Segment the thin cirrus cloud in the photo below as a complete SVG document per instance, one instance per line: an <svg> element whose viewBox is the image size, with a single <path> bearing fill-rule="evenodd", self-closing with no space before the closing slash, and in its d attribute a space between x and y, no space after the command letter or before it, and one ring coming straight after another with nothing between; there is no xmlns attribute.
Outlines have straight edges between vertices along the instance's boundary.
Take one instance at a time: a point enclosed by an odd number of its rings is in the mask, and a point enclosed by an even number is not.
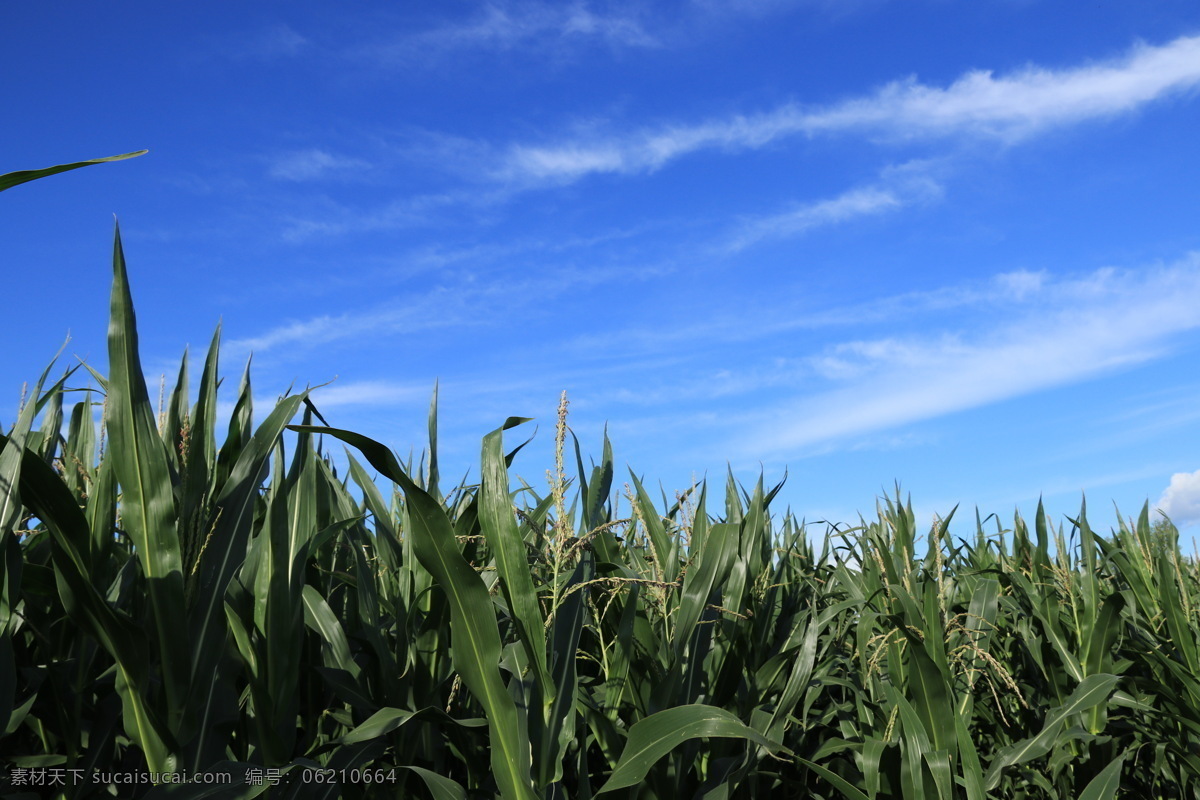
<svg viewBox="0 0 1200 800"><path fill-rule="evenodd" d="M385 307L369 313L350 313L333 316L325 315L276 327L259 336L232 340L225 349L239 357L242 353L259 353L286 345L311 346L378 332L408 332L446 326L464 326L470 323L468 315L454 312L449 306L455 301L453 293L436 289L418 300L395 307ZM431 319L425 309L437 304L446 311Z"/></svg>
<svg viewBox="0 0 1200 800"><path fill-rule="evenodd" d="M1040 291L1047 279L1045 271L1018 270L994 276L986 286L944 286L937 289L905 292L865 302L797 314L790 310L794 305L791 301L780 302L780 311L765 310L749 319L744 313L704 315L703 321L676 325L666 329L659 325L630 327L616 331L576 335L562 344L576 355L600 349L631 359L676 352L687 343L702 342L744 346L753 342L776 342L797 332L890 324L916 317L941 318L957 310L970 309L1009 310L1032 294ZM826 354L806 359L810 367L821 366L827 371L850 375L850 362L834 360Z"/></svg>
<svg viewBox="0 0 1200 800"><path fill-rule="evenodd" d="M658 267L637 264L632 266L605 268L560 268L550 275L477 281L474 272L446 276L445 282L421 294L381 305L372 310L335 315L323 315L278 326L260 335L230 341L224 349L238 357L251 353L260 353L287 345L304 348L367 335L392 334L449 328L463 330L469 327L495 323L485 312L497 297L512 298L538 298L541 302L572 290L599 284L651 279L661 274ZM440 309L436 315L429 315L429 308Z"/></svg>
<svg viewBox="0 0 1200 800"><path fill-rule="evenodd" d="M387 43L358 48L358 55L385 62L427 62L431 55L468 50L508 50L553 45L558 42L575 39L590 39L627 47L651 47L658 43L633 16L593 13L582 3L563 5L542 3L488 4L475 18L407 35Z"/></svg>
<svg viewBox="0 0 1200 800"><path fill-rule="evenodd" d="M932 338L893 338L839 343L809 361L814 373L841 385L771 411L770 422L742 441L749 451L796 451L822 442L892 428L1061 385L1077 383L1113 370L1152 360L1171 352L1171 338L1200 326L1200 254L1192 254L1170 267L1126 272L1105 268L1078 279L1053 280L1040 273L1015 273L995 280L996 291L1025 305L1024 312L1007 322L971 336L947 330Z"/></svg>
<svg viewBox="0 0 1200 800"><path fill-rule="evenodd" d="M314 400L321 409L339 407L362 405L371 406L393 406L399 403L405 403L428 398L429 387L403 384L392 381L376 380L368 380L342 384L335 382L315 389L313 395Z"/></svg>
<svg viewBox="0 0 1200 800"><path fill-rule="evenodd" d="M1014 142L1044 130L1127 113L1174 93L1193 91L1200 83L1200 36L1189 36L1158 46L1139 44L1119 59L1056 71L1032 66L1007 76L997 77L990 71L970 71L946 88L926 86L913 79L893 82L867 97L852 99L824 108L803 108L792 103L761 114L639 131L624 137L580 139L542 145L513 144L492 176L504 181L568 183L596 173L649 173L683 156L704 150L740 150L761 148L784 137L868 131L899 139L969 135Z"/></svg>
<svg viewBox="0 0 1200 800"><path fill-rule="evenodd" d="M298 182L320 179L333 175L360 171L370 166L362 159L336 155L320 148L311 148L289 152L273 159L268 171L271 177L283 180Z"/></svg>
<svg viewBox="0 0 1200 800"><path fill-rule="evenodd" d="M728 240L724 248L728 252L737 252L763 240L801 235L816 228L843 223L860 217L877 215L936 198L942 194L942 186L934 177L931 162L917 161L887 169L879 181L871 185L851 189L834 197L799 205L782 212L753 218L744 218L736 231Z"/></svg>
<svg viewBox="0 0 1200 800"><path fill-rule="evenodd" d="M309 47L311 41L287 24L277 24L247 34L231 37L223 41L218 47L220 54L227 58L237 61L273 61L278 59L295 57Z"/></svg>
<svg viewBox="0 0 1200 800"><path fill-rule="evenodd" d="M764 239L796 235L816 227L843 222L853 218L876 214L898 208L905 203L894 191L879 187L868 187L849 191L833 198L802 206L791 211L762 218L747 224L744 229L730 244L730 250L739 250Z"/></svg>

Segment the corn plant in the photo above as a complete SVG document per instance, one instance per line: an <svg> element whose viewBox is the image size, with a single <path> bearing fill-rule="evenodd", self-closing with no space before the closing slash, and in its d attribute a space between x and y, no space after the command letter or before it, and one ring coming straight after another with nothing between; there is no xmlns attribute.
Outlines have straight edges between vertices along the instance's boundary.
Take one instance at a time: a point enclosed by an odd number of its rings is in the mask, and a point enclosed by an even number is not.
<svg viewBox="0 0 1200 800"><path fill-rule="evenodd" d="M403 463L385 444L327 422L306 391L284 394L256 427L248 363L222 441L217 436L220 329L207 349L194 393L186 352L171 390L154 406L143 377L128 272L118 230L114 242L107 376L86 364L41 375L0 445L0 759L6 797L329 797L678 798L782 797L918 799L1200 797L1200 566L1181 555L1175 527L1142 514L1106 538L1089 528L1085 506L1064 532L1039 505L1032 531L1020 517L989 534L977 514L970 542L949 535L954 510L923 533L899 490L877 505L876 521L827 528L819 551L806 524L770 510L783 484L745 489L729 476L717 501L704 483L656 500L636 473L619 482L607 434L590 466L569 426L565 393L555 424L556 456L543 488L518 479L512 468L524 445L505 442L528 419L511 416L481 440L479 480L444 491L437 462L437 387L428 414L429 442L419 461ZM227 783L175 783L175 775L229 775ZM327 446L346 445L342 477ZM62 773L62 786L34 782ZM130 786L119 775L147 776Z"/></svg>

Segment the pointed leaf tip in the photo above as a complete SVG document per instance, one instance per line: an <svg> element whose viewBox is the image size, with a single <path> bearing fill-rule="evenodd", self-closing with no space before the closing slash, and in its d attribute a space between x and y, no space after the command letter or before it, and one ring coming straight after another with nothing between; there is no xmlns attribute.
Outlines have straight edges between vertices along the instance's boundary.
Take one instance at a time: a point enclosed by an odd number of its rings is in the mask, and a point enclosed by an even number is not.
<svg viewBox="0 0 1200 800"><path fill-rule="evenodd" d="M145 154L149 150L142 150L113 156L85 161L58 165L42 169L17 171L4 174L0 174L0 192L21 184L60 173L96 164L133 158Z"/></svg>

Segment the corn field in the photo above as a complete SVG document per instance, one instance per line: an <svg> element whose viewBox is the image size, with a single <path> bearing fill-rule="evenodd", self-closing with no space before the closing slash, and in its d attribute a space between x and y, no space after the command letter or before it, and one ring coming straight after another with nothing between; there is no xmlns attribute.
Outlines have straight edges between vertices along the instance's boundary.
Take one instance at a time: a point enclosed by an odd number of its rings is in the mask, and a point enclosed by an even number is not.
<svg viewBox="0 0 1200 800"><path fill-rule="evenodd" d="M702 484L656 500L635 474L618 479L607 435L589 466L559 405L551 480L539 489L513 475L513 431L529 420L509 417L481 441L479 482L443 490L437 462L437 389L428 415L429 443L418 463L401 463L384 444L328 423L305 391L284 396L256 423L247 364L223 438L218 439L219 328L192 391L186 354L173 387L155 404L143 377L130 285L118 230L114 243L107 376L84 364L41 374L0 443L0 777L4 797L387 798L809 798L999 799L1200 798L1200 564L1181 555L1176 528L1142 513L1106 537L1092 532L1083 507L1068 529L1053 526L1040 504L1033 525L978 518L970 541L949 536L950 514L922 529L899 491L877 504L877 520L825 530L819 552L804 524L770 511L780 486L745 489L730 477L719 496ZM0 189L90 162L0 177ZM329 449L345 447L346 475L339 475Z"/></svg>

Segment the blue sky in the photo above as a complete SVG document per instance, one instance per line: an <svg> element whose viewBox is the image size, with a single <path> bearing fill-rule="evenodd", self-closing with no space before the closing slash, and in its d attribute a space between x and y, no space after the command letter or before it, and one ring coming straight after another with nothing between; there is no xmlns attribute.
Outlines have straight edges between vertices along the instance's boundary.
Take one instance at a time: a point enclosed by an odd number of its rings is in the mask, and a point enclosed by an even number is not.
<svg viewBox="0 0 1200 800"><path fill-rule="evenodd" d="M956 534L973 531L974 513L1032 517L1039 495L1057 522L1076 514L1085 491L1093 526L1105 532L1147 502L1171 515L1188 539L1200 532L1200 14L1193 0L1080 6L1027 0L746 0L667 3L372 3L6 4L0 22L12 35L0 53L3 173L148 148L148 156L29 183L0 196L11 327L0 353L0 425L11 425L23 381L32 381L70 333L67 352L103 369L114 212L120 219L150 386L176 371L185 345L198 360L221 319L226 403L251 352L258 418L287 386L334 382L313 395L329 422L419 453L431 389L440 380L442 474L448 486L476 468L481 438L512 414L537 419L507 436L511 447L539 427L514 472L544 488L559 393L565 389L585 456L598 456L606 423L623 483L630 468L671 495L706 475L719 498L728 465L745 485L789 479L774 508L813 521L858 522L898 480L923 525L960 504Z"/></svg>

